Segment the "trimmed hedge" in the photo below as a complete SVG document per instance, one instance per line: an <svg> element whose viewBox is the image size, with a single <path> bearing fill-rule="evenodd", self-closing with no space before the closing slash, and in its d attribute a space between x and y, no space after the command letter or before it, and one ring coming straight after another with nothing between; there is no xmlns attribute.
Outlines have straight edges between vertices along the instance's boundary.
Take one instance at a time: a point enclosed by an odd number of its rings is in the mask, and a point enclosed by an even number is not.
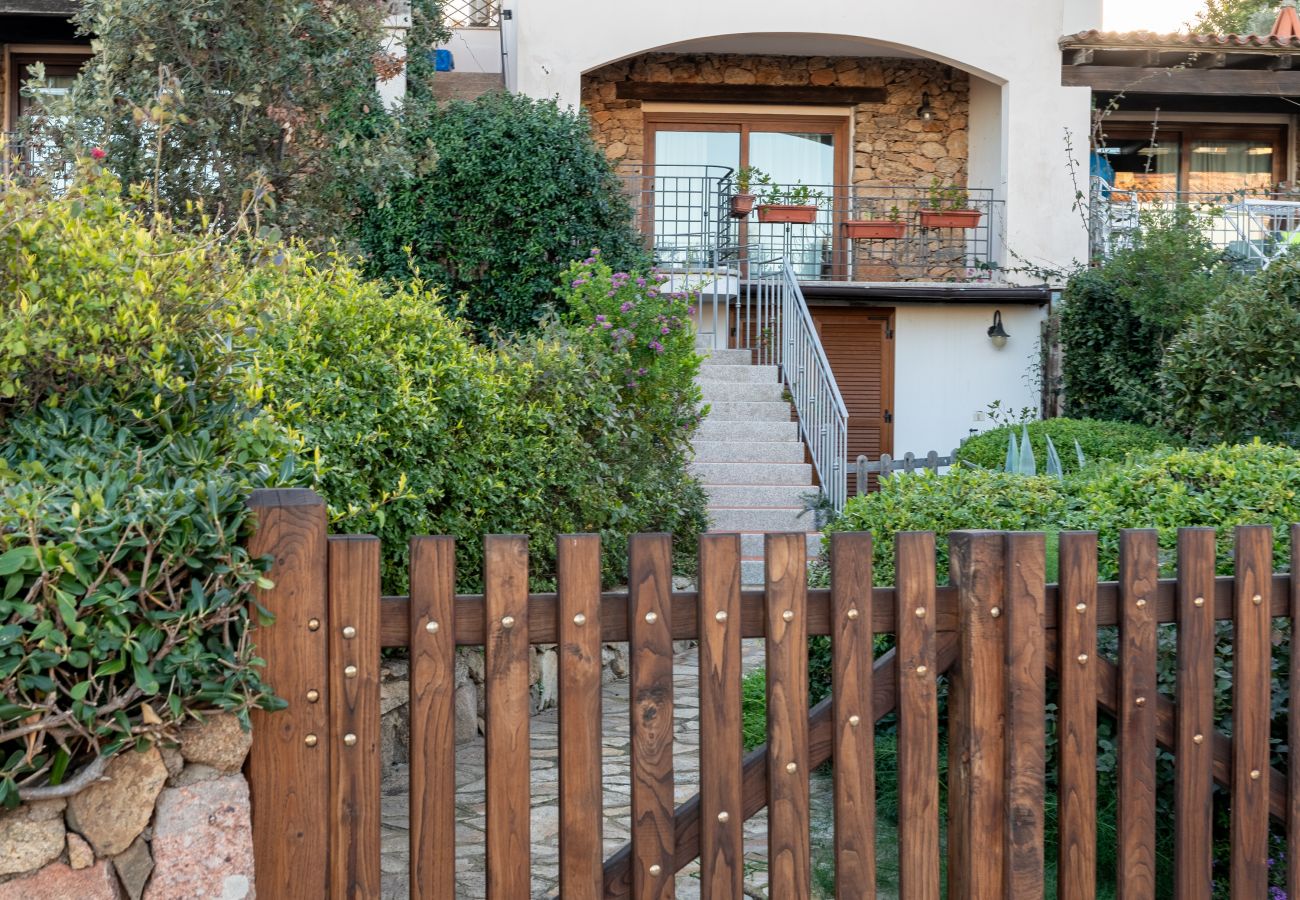
<svg viewBox="0 0 1300 900"><path fill-rule="evenodd" d="M1132 454L1152 451L1161 447L1182 446L1182 440L1158 429L1130 423L1089 419L1055 418L1031 422L1027 425L1031 445L1041 470L1047 458L1046 436L1050 436L1061 458L1063 470L1068 474L1079 470L1075 445L1076 440L1083 451L1087 465L1102 461L1123 461ZM991 430L967 439L957 451L959 461L988 469L1001 469L1004 465L1010 433L1015 435L1019 443L1024 425L1011 425Z"/></svg>

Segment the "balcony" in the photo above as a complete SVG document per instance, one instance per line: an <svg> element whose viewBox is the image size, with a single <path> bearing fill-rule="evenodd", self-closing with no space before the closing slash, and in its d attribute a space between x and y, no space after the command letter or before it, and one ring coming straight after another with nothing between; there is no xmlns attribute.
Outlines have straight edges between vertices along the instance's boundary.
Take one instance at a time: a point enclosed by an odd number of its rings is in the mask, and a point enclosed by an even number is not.
<svg viewBox="0 0 1300 900"><path fill-rule="evenodd" d="M657 264L669 271L722 270L743 280L755 276L750 270L766 260L785 259L801 282L891 283L1001 283L1000 258L1005 225L1004 206L989 189L924 188L882 185L811 185L804 203L766 204L761 196L748 210L736 198L735 174L730 168L703 166L659 166L653 170L622 173L624 186L636 209L638 225ZM788 199L798 185L771 185Z"/></svg>
<svg viewBox="0 0 1300 900"><path fill-rule="evenodd" d="M1110 258L1117 251L1132 247L1143 231L1156 222L1184 221L1199 229L1208 241L1244 271L1259 271L1300 244L1300 195L1242 190L1224 193L1170 192L1115 188L1102 179L1093 177L1091 184L1089 222L1091 258L1098 260Z"/></svg>
<svg viewBox="0 0 1300 900"><path fill-rule="evenodd" d="M500 28L500 0L445 0L441 5L443 21L447 28Z"/></svg>

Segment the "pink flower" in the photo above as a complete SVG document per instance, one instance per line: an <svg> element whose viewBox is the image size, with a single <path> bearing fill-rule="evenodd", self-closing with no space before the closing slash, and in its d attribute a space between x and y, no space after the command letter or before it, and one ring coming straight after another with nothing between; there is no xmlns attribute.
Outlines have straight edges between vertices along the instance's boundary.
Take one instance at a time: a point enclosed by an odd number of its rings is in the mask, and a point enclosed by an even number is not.
<svg viewBox="0 0 1300 900"><path fill-rule="evenodd" d="M104 159L107 154L101 147L96 147L90 150L90 156L96 161Z"/></svg>

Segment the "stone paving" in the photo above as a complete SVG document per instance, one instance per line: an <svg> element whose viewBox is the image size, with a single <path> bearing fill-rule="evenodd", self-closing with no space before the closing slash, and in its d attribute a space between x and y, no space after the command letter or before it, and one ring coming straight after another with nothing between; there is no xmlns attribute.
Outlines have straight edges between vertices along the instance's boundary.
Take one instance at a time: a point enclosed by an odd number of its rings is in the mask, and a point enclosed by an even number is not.
<svg viewBox="0 0 1300 900"><path fill-rule="evenodd" d="M532 772L532 897L539 898L558 897L558 717L555 708L531 718ZM457 746L457 897L476 900L485 896L484 853L485 826L484 747L481 735ZM629 839L630 783L629 740L630 705L627 679L608 681L603 692L604 812L603 833L607 857ZM679 804L697 793L699 780L698 675L696 650L692 648L676 653L674 664L675 687L674 706L675 729L674 762L676 800ZM408 766L396 764L383 774L382 863L384 900L404 900L408 895ZM746 897L766 898L766 818L762 813L745 823ZM820 842L829 841L829 792L814 789L813 818ZM698 897L698 864L693 863L677 875L677 896L683 900ZM762 665L763 643L759 640L745 641L744 656L746 672Z"/></svg>

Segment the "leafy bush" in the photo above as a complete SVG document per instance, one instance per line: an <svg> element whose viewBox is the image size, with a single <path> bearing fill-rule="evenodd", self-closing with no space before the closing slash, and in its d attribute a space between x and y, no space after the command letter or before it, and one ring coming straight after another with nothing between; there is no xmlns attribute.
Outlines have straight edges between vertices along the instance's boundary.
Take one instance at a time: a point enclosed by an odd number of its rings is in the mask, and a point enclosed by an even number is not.
<svg viewBox="0 0 1300 900"><path fill-rule="evenodd" d="M1266 441L1282 441L1300 445L1300 260L1294 256L1276 263L1252 279L1212 301L1204 311L1191 319L1169 348L1159 376L1165 399L1165 423L1197 442L1236 441L1259 437Z"/></svg>
<svg viewBox="0 0 1300 900"><path fill-rule="evenodd" d="M1009 435L1021 436L1023 427L1027 427L1036 459L1043 460L1047 457L1046 438L1050 436L1059 454L1065 474L1075 473L1079 469L1075 445L1077 440L1088 464L1103 461L1122 461L1131 454L1146 452L1164 446L1175 446L1181 444L1180 440L1160 430L1129 423L1088 419L1056 418L1031 422L1024 426L1003 426L972 437L962 444L957 453L960 462L990 469L1001 468L1006 456Z"/></svg>
<svg viewBox="0 0 1300 900"><path fill-rule="evenodd" d="M615 267L628 268L641 260L640 239L632 227L632 210L603 153L594 145L585 115L562 109L552 100L539 101L520 95L493 92L470 103L460 101L422 117L412 113L403 130L409 153L415 158L414 175L396 181L372 198L365 209L360 236L372 274L401 279L411 278L413 265L426 280L445 286L450 296L465 298L464 312L481 336L496 329L508 334L534 328L554 299L565 266L598 245Z"/></svg>
<svg viewBox="0 0 1300 900"><path fill-rule="evenodd" d="M533 536L531 573L538 584L552 577L555 534L590 531L605 535L607 580L625 578L626 533L660 529L691 537L703 527L703 493L687 473L683 453L693 422L678 416L676 430L659 430L666 418L657 408L641 409L638 403L658 396L658 403L689 402L689 395L636 394L672 380L658 375L659 364L681 366L675 354L655 354L642 385L629 386L630 350L601 347L583 324L576 337L557 323L530 337L492 350L473 343L461 322L447 315L439 294L417 281L388 291L339 259L296 254L286 262L290 273L261 291L264 313L261 360L270 407L291 422L320 454L320 486L340 530L375 532L384 542L384 589L400 593L406 586L407 540L414 534L464 535L458 551L462 577L470 588L480 583L482 534L520 532Z"/></svg>
<svg viewBox="0 0 1300 900"><path fill-rule="evenodd" d="M223 244L130 211L115 180L99 176L79 182L54 201L11 185L0 185L0 301L5 324L0 341L0 659L0 800L9 805L39 781L62 782L92 758L173 732L187 717L204 711L229 710L244 718L250 705L272 705L245 633L256 610L251 594L265 567L242 548L251 527L246 507L247 491L291 477L293 442L276 423L261 413L240 319L240 296L246 285L247 268Z"/></svg>
<svg viewBox="0 0 1300 900"><path fill-rule="evenodd" d="M1162 403L1155 379L1167 344L1187 320L1223 292L1232 276L1220 253L1208 240L1190 212L1144 214L1143 227L1130 248L1121 249L1095 269L1089 269L1071 278L1064 292L1059 325L1064 354L1062 373L1069 416L1148 423L1160 415Z"/></svg>

